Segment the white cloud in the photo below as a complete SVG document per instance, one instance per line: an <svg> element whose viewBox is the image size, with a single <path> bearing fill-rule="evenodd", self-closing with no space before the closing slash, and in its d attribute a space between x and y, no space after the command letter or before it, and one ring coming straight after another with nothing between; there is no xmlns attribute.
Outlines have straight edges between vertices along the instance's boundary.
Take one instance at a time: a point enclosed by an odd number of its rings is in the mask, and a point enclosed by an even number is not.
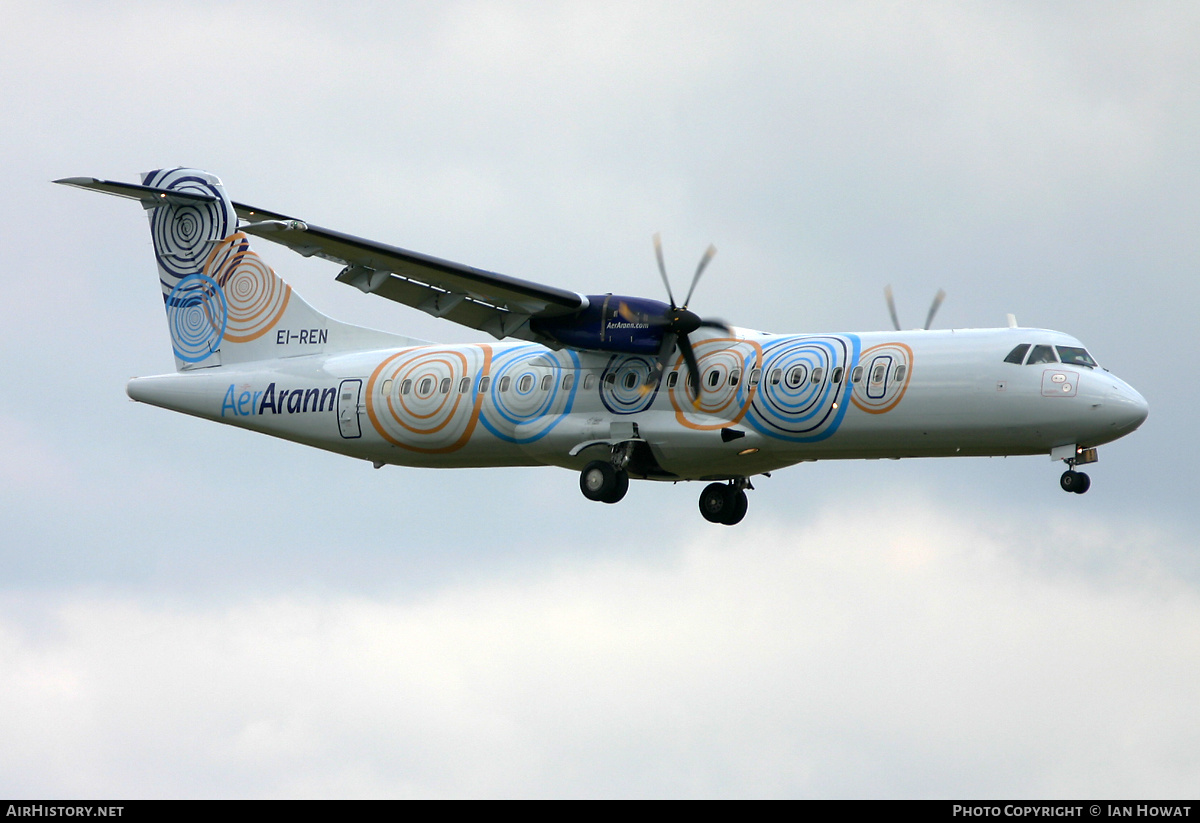
<svg viewBox="0 0 1200 823"><path fill-rule="evenodd" d="M1182 796L1195 781L1200 714L1190 697L1200 669L1200 597L1163 569L1117 563L1098 576L1081 565L1048 574L1030 544L1039 541L913 499L881 506L869 522L827 517L808 526L694 532L687 548L654 561L564 561L554 568L407 597L284 596L217 607L74 595L54 607L8 609L0 631L0 719L2 791L30 795L441 795ZM1128 526L1096 525L1085 555L1138 537Z"/></svg>

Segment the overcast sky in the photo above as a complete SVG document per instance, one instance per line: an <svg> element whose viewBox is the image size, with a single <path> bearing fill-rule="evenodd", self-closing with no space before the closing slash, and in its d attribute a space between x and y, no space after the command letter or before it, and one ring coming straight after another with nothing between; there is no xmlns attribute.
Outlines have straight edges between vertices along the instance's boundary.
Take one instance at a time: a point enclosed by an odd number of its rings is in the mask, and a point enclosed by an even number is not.
<svg viewBox="0 0 1200 823"><path fill-rule="evenodd" d="M1182 3L358 3L7 3L0 5L0 147L7 162L0 202L0 343L7 386L0 401L0 797L421 796L1191 797L1200 779L1200 509L1195 503L1197 381L1188 374L1200 285L1200 6ZM373 239L580 292L662 296L650 236L661 230L675 283L683 284L708 242L720 248L691 307L742 326L778 332L871 330L889 326L882 288L893 285L904 325L919 326L938 287L949 291L937 326L1027 325L1068 331L1151 403L1142 430L1102 449L1085 497L1059 491L1060 466L1043 457L804 464L756 481L746 521L734 529L704 523L695 506L700 486L636 483L618 507L585 501L573 474L555 469L433 471L371 465L129 402L126 379L174 369L145 217L136 204L49 184L69 175L138 181L140 172L179 164L220 174L233 198ZM340 319L440 341L473 342L478 334L335 283L336 266L268 246L258 250L315 306Z"/></svg>

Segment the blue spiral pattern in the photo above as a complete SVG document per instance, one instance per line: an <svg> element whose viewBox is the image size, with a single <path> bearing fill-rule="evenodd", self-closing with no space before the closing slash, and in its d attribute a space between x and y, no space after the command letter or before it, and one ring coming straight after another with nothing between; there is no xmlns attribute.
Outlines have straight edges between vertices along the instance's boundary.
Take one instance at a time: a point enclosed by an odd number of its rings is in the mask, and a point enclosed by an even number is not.
<svg viewBox="0 0 1200 823"><path fill-rule="evenodd" d="M815 442L831 436L839 427L847 408L847 399L851 389L850 372L858 360L860 345L859 337L852 335L786 338L763 345L763 373L746 418L748 424L764 435L793 442ZM843 369L840 383L832 382L833 371L840 365ZM780 382L772 384L772 372L780 371ZM812 380L817 368L822 370L816 383Z"/></svg>
<svg viewBox="0 0 1200 823"><path fill-rule="evenodd" d="M492 362L488 402L484 405L480 419L485 428L497 437L510 443L523 444L533 442L545 436L572 410L578 388L578 380L573 380L570 389L562 389L564 371L577 371L580 364L579 356L573 351L550 352L540 346L529 344L498 352ZM543 390L542 381L548 374L552 378L548 387ZM507 390L501 390L505 382L508 377Z"/></svg>
<svg viewBox="0 0 1200 823"><path fill-rule="evenodd" d="M653 371L656 360L651 358L639 356L630 357L615 355L610 358L601 375L600 390L600 397L606 409L615 414L634 414L650 408L657 396L659 386L655 385L652 391L642 393L641 388L647 378ZM610 384L607 378L611 374L615 380ZM633 382L632 388L628 387L627 382Z"/></svg>
<svg viewBox="0 0 1200 823"><path fill-rule="evenodd" d="M198 362L208 357L219 348L228 318L228 308L222 291L215 280L203 274L193 274L180 280L166 299L166 307L173 348L177 358L186 362Z"/></svg>

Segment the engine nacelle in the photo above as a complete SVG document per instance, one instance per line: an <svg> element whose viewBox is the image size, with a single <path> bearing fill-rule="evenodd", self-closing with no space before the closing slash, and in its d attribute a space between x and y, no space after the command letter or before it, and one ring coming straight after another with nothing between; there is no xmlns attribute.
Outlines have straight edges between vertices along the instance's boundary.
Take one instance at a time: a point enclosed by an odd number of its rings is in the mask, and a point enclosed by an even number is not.
<svg viewBox="0 0 1200 823"><path fill-rule="evenodd" d="M573 348L631 354L656 355L661 347L664 331L663 320L670 309L668 304L656 300L608 294L588 296L590 306L578 314L564 317L536 318L530 321L530 326L535 332L552 338L562 344Z"/></svg>

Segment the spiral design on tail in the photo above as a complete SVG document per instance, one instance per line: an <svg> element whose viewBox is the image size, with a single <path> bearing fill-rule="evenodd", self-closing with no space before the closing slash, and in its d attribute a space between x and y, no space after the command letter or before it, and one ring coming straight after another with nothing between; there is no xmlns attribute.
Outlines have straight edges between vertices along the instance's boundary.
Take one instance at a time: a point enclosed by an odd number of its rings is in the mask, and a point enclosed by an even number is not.
<svg viewBox="0 0 1200 823"><path fill-rule="evenodd" d="M273 328L286 310L292 290L249 246L248 238L243 232L237 232L224 240L212 251L204 269L221 287L227 300L229 317L224 337L234 343L243 343L257 339Z"/></svg>
<svg viewBox="0 0 1200 823"><path fill-rule="evenodd" d="M218 284L211 278L203 274L193 274L180 280L168 297L166 303L169 326L174 350L177 357L184 362L197 362L206 358L220 346L228 316L228 311L224 296Z"/></svg>
<svg viewBox="0 0 1200 823"><path fill-rule="evenodd" d="M160 270L160 277L165 293L175 287L179 279L201 272L212 241L224 239L236 223L236 216L218 185L188 169L173 169L150 172L144 179L145 185L177 191L205 194L216 198L213 202L192 204L167 204L153 209L150 220L153 243Z"/></svg>

